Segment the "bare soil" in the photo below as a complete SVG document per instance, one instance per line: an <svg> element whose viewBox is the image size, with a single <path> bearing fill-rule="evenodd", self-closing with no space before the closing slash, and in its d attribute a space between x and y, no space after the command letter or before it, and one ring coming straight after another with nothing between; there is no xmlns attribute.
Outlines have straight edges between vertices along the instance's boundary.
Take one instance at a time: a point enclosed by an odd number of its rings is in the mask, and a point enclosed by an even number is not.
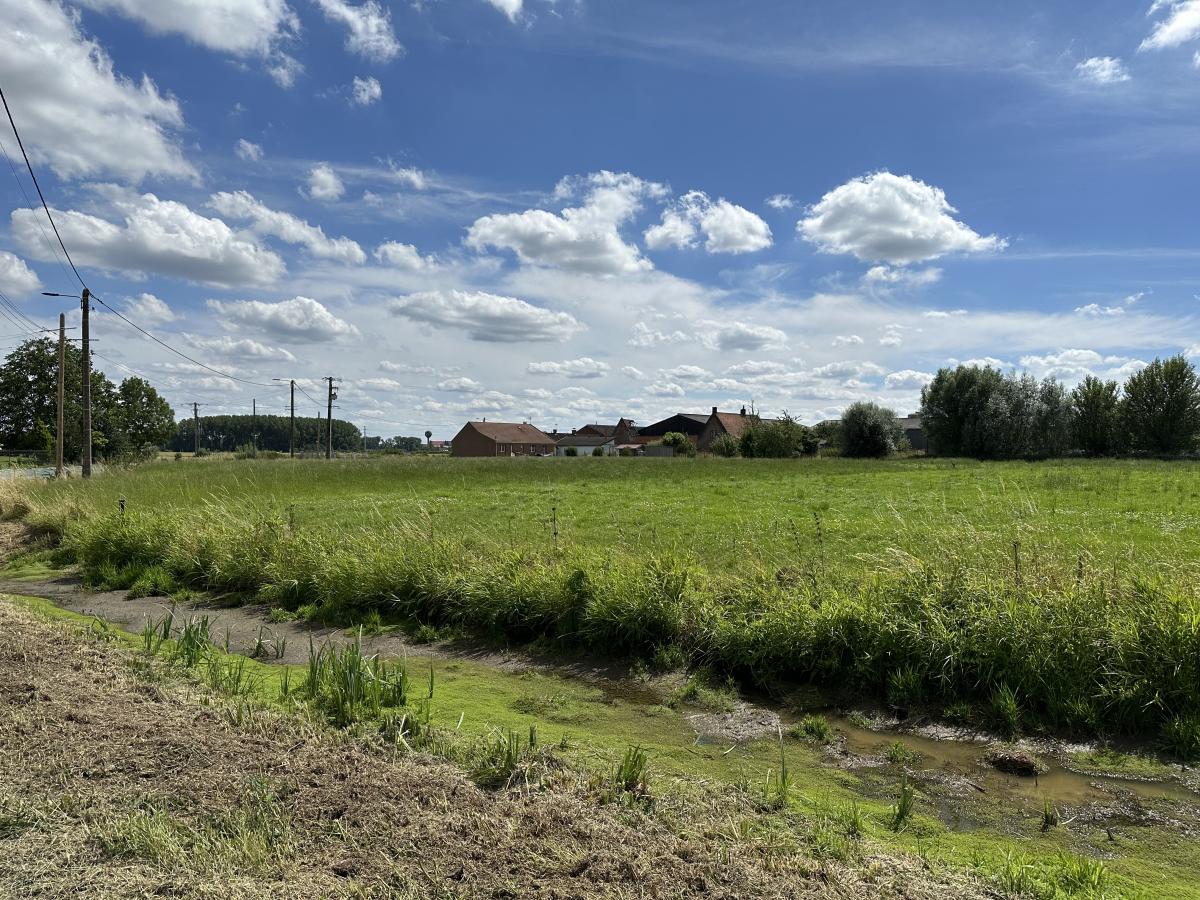
<svg viewBox="0 0 1200 900"><path fill-rule="evenodd" d="M975 885L950 873L932 874L910 858L868 857L851 867L773 856L747 842L717 837L721 812L689 823L687 838L674 833L657 817L616 805L599 805L581 789L483 791L457 769L424 756L400 756L353 737L284 714L259 711L244 717L201 689L148 670L136 654L0 600L0 855L0 896L16 898L110 898L164 896L218 898L419 897L569 898L782 897L915 898L988 896Z"/></svg>

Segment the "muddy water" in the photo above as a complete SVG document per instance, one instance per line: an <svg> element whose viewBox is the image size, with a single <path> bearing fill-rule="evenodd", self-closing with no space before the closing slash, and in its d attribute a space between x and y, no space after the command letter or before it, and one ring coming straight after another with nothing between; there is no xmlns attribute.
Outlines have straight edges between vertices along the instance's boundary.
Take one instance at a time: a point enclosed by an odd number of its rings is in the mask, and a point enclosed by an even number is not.
<svg viewBox="0 0 1200 900"><path fill-rule="evenodd" d="M1046 799L1059 808L1077 808L1092 805L1111 805L1116 801L1138 800L1143 801L1167 800L1192 804L1200 803L1200 794L1177 782L1142 780L1115 775L1083 774L1067 768L1052 754L1035 754L1046 767L1045 773L1032 777L1022 777L1001 772L985 763L984 758L989 744L976 741L942 740L906 733L873 730L859 726L844 718L830 716L830 722L840 736L845 753L862 758L872 764L886 763L885 751L889 745L897 741L920 756L904 766L918 777L933 776L949 787L1024 802L1040 808Z"/></svg>

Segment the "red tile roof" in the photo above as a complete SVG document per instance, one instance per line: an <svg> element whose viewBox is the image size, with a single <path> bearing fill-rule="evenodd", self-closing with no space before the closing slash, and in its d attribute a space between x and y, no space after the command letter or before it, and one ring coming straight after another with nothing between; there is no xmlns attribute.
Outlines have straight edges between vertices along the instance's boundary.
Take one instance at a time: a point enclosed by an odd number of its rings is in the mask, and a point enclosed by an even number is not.
<svg viewBox="0 0 1200 900"><path fill-rule="evenodd" d="M467 423L481 434L499 443L532 444L545 444L553 446L556 441L534 426L527 423L508 423L479 421Z"/></svg>

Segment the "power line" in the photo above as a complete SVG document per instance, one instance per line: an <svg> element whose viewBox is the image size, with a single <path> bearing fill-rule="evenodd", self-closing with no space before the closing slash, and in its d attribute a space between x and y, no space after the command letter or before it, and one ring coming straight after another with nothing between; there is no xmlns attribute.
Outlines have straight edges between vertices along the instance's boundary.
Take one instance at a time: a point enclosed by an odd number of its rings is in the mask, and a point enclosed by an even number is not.
<svg viewBox="0 0 1200 900"><path fill-rule="evenodd" d="M267 382L258 382L238 377L214 368L201 362L177 349L135 323L94 294L91 294L94 300L119 319L145 336L172 352L191 363L217 375L234 381L250 385L277 389L278 385Z"/></svg>
<svg viewBox="0 0 1200 900"><path fill-rule="evenodd" d="M0 88L0 101L3 105L32 180L47 217L70 266L82 287L87 287L70 256L54 221L24 146L2 88Z"/></svg>
<svg viewBox="0 0 1200 900"><path fill-rule="evenodd" d="M0 152L5 158L16 182L26 202L27 207L32 209L34 205L19 176L15 166L3 142L0 140ZM59 267L69 277L70 273L64 263L57 249L51 241L40 218L34 218L46 244Z"/></svg>

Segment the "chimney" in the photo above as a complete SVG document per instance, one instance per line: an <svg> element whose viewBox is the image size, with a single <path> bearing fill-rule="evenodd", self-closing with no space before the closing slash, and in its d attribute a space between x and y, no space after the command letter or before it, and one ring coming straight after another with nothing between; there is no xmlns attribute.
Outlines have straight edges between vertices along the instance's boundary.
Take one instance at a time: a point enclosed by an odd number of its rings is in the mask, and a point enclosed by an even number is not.
<svg viewBox="0 0 1200 900"><path fill-rule="evenodd" d="M712 410L712 415L716 415L718 411L718 407L713 405Z"/></svg>
<svg viewBox="0 0 1200 900"><path fill-rule="evenodd" d="M577 433L577 429L573 428L572 427L571 434L574 435Z"/></svg>
<svg viewBox="0 0 1200 900"><path fill-rule="evenodd" d="M744 406L743 406L740 411L740 416L745 417L747 413L746 407Z"/></svg>

